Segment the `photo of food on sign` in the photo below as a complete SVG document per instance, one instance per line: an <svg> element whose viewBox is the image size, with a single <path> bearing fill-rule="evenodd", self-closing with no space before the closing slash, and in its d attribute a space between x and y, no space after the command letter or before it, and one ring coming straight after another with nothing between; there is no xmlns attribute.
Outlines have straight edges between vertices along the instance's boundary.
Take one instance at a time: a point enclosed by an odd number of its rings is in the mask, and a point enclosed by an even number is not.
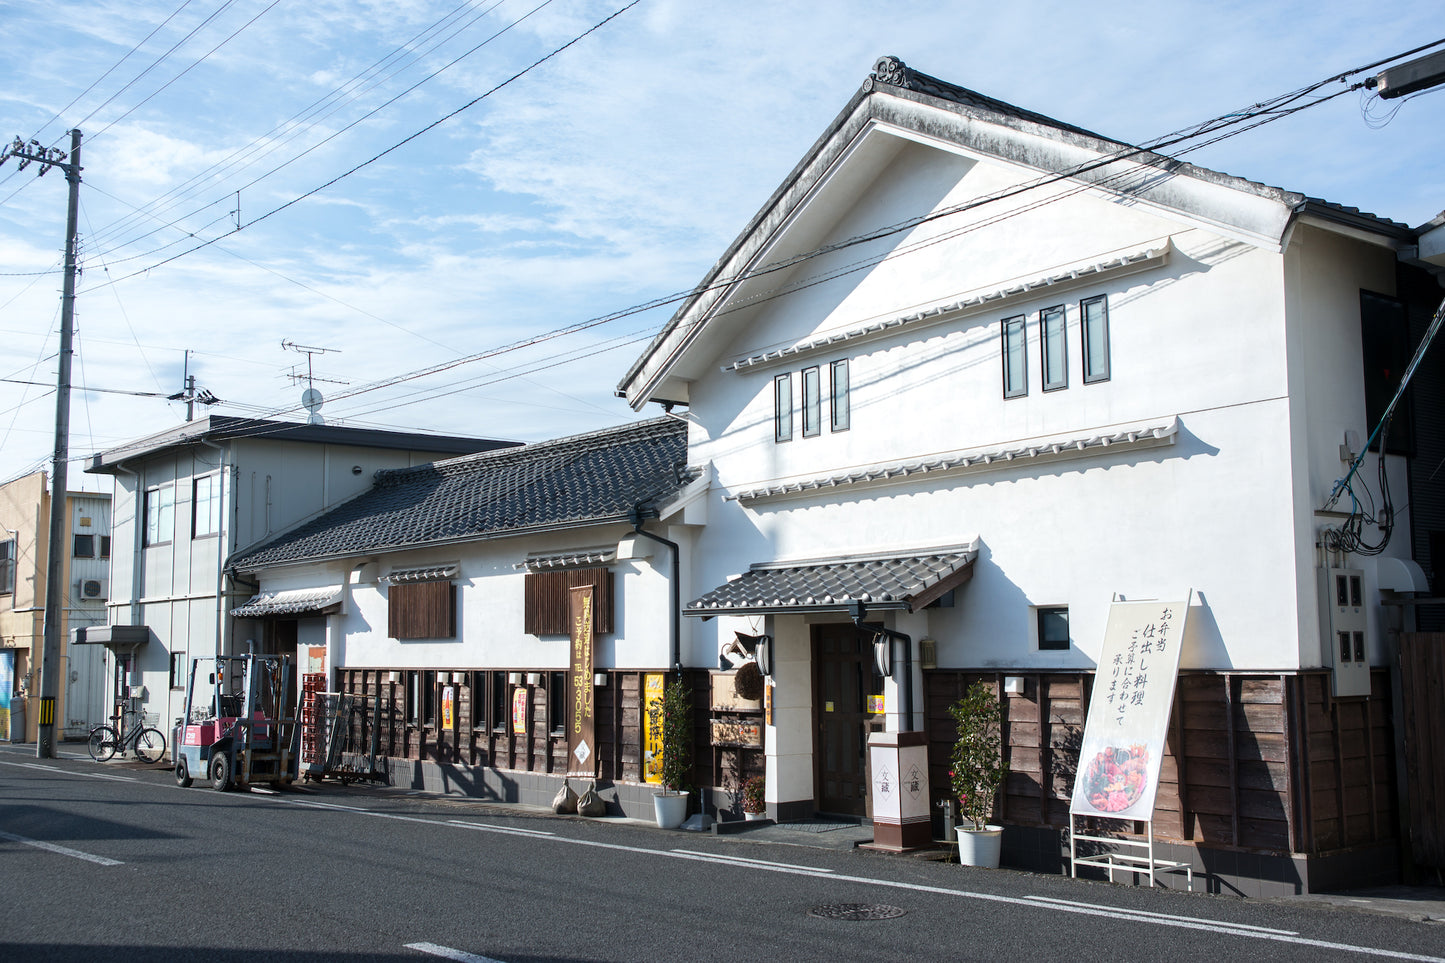
<svg viewBox="0 0 1445 963"><path fill-rule="evenodd" d="M1094 756L1084 775L1086 797L1092 807L1101 812L1115 813L1124 811L1136 803L1142 796L1149 779L1149 749L1141 743L1127 747L1108 747Z"/></svg>

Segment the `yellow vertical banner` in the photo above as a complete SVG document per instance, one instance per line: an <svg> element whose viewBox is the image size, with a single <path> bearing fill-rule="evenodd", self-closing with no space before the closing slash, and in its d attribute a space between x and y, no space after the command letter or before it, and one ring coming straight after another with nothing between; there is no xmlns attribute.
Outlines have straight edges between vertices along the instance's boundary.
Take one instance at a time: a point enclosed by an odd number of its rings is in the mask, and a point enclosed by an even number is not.
<svg viewBox="0 0 1445 963"><path fill-rule="evenodd" d="M442 691L442 726L444 730L450 730L454 728L454 688L450 685L444 687Z"/></svg>
<svg viewBox="0 0 1445 963"><path fill-rule="evenodd" d="M570 588L571 654L569 669L570 717L567 727L569 756L566 774L584 777L595 777L597 770L594 704L595 629L593 586L585 585Z"/></svg>
<svg viewBox="0 0 1445 963"><path fill-rule="evenodd" d="M652 709L662 701L665 678L663 673L649 673L644 676L642 708L641 718L643 730L643 778L645 783L662 784L662 737L660 725L654 726Z"/></svg>
<svg viewBox="0 0 1445 963"><path fill-rule="evenodd" d="M528 687L519 685L513 689L512 698L512 730L515 735L526 735L528 731L528 695L529 691Z"/></svg>

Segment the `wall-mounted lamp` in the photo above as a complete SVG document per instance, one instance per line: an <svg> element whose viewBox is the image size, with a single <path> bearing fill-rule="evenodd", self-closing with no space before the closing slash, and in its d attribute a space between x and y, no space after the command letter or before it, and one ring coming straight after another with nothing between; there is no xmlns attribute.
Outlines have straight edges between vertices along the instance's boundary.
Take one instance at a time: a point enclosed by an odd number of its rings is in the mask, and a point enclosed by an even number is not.
<svg viewBox="0 0 1445 963"><path fill-rule="evenodd" d="M531 672L527 674L527 684L535 686L541 683L541 672Z"/></svg>
<svg viewBox="0 0 1445 963"><path fill-rule="evenodd" d="M400 682L401 673L398 671L389 671L388 676L390 683L394 684Z"/></svg>
<svg viewBox="0 0 1445 963"><path fill-rule="evenodd" d="M608 680L608 675L604 672L596 672L593 679L594 687L606 687Z"/></svg>
<svg viewBox="0 0 1445 963"><path fill-rule="evenodd" d="M937 641L931 638L920 639L920 667L925 670L931 670L937 668Z"/></svg>
<svg viewBox="0 0 1445 963"><path fill-rule="evenodd" d="M1025 681L1023 677L1019 676L1006 676L1004 680L1004 693L1012 695L1022 695L1025 690Z"/></svg>
<svg viewBox="0 0 1445 963"><path fill-rule="evenodd" d="M522 681L522 674L519 672L510 672L508 675L508 682L512 685L519 685Z"/></svg>

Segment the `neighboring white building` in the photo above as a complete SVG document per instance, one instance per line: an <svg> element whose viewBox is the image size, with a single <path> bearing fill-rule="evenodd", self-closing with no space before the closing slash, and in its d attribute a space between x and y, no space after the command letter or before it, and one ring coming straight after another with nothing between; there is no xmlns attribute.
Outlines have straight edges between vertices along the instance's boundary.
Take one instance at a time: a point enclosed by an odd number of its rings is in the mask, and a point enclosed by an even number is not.
<svg viewBox="0 0 1445 963"><path fill-rule="evenodd" d="M180 716L191 658L247 651L273 652L290 642L240 631L227 611L250 594L250 586L238 586L224 568L227 557L367 490L376 471L410 466L452 455L512 446L510 442L218 416L202 418L91 457L86 471L115 477L108 625L76 633L76 642L102 644L111 652L115 683L111 698L142 708L168 735L172 721Z"/></svg>
<svg viewBox="0 0 1445 963"><path fill-rule="evenodd" d="M644 786L642 713L648 676L659 677L678 663L677 584L689 574L668 543L680 544L686 560L709 479L687 469L686 425L665 416L580 435L380 473L365 493L235 556L233 570L258 582L256 594L230 609L242 631L260 637L293 639L308 689L342 692L381 702L380 763L393 783L541 804L550 801L566 771L595 771L615 812L652 804ZM595 702L596 735L583 761L569 761L567 733L575 679L568 601L570 586L592 586L596 612L595 660L581 682ZM369 730L354 730L360 750L368 747ZM376 702L362 701L368 728Z"/></svg>
<svg viewBox="0 0 1445 963"><path fill-rule="evenodd" d="M695 543L687 615L709 620L694 627L693 664L709 664L735 633L770 636L773 691L766 745L769 809L780 817L867 810L867 732L928 730L935 799L946 797L947 705L969 678L1020 677L1023 691L1008 698L1010 776L1002 802L1007 863L1057 868L1083 711L1112 599L1179 599L1195 591L1175 714L1179 730L1156 809L1156 829L1227 890L1291 892L1394 870L1392 746L1377 727L1390 717L1388 676L1388 618L1379 591L1423 589L1411 552L1409 512L1441 491L1406 490L1407 458L1388 456L1395 534L1378 557L1349 552L1333 533L1352 523L1371 544L1381 531L1330 491L1374 427L1400 373L1420 301L1397 298L1402 256L1426 257L1408 226L1144 152L927 76L887 57L620 382L619 391L636 410L651 402L688 406L690 463L712 469L707 525ZM1341 656L1318 582L1325 567L1359 574L1364 634ZM868 620L910 637L911 662L875 679L870 644L849 619L851 601L864 601ZM1351 484L1384 507L1373 454ZM1413 443L1408 419L1397 415L1391 451ZM1418 285L1431 309L1442 293L1432 280ZM1264 852L1251 870L1236 867L1235 854Z"/></svg>

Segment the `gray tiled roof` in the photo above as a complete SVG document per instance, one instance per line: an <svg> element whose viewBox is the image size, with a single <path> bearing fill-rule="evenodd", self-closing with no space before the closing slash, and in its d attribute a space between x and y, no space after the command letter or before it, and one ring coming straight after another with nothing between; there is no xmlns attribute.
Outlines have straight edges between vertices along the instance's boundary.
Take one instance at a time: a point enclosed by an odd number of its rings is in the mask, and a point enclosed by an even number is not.
<svg viewBox="0 0 1445 963"><path fill-rule="evenodd" d="M850 601L859 600L876 609L913 609L925 604L970 577L972 564L977 554L974 545L912 554L881 557L829 559L784 565L757 565L741 576L710 591L686 606L686 614L698 616L776 613L801 611L843 611Z"/></svg>
<svg viewBox="0 0 1445 963"><path fill-rule="evenodd" d="M318 588L265 592L255 595L245 603L230 611L231 616L247 618L288 614L297 614L323 611L341 600L342 589L340 585Z"/></svg>
<svg viewBox="0 0 1445 963"><path fill-rule="evenodd" d="M673 496L696 475L687 469L686 425L677 418L663 417L580 435L441 461L413 468L378 472L373 489L302 525L236 557L230 563L243 570L306 560L362 554L432 543L503 536L624 520L638 503L655 503Z"/></svg>

